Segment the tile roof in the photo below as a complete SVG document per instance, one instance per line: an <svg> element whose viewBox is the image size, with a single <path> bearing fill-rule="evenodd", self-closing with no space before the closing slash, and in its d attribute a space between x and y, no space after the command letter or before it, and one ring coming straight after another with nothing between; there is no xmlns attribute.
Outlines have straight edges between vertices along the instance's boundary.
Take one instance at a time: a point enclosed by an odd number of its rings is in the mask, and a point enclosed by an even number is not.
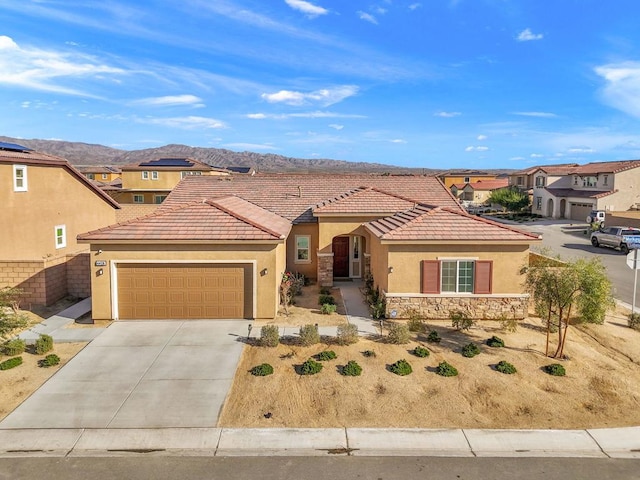
<svg viewBox="0 0 640 480"><path fill-rule="evenodd" d="M210 200L183 204L169 209L157 210L149 215L79 235L77 240L87 242L110 241L275 241L285 239L291 228L290 222L274 214L233 195Z"/></svg>
<svg viewBox="0 0 640 480"><path fill-rule="evenodd" d="M314 215L321 214L372 214L376 215L385 214L391 214L412 208L417 203L397 195L388 193L378 189L369 187L360 187L328 200L322 202L312 209Z"/></svg>
<svg viewBox="0 0 640 480"><path fill-rule="evenodd" d="M545 188L549 193L556 197L566 197L589 198L602 198L617 192L619 190L605 191L583 190L567 188Z"/></svg>
<svg viewBox="0 0 640 480"><path fill-rule="evenodd" d="M133 164L125 165L121 167L122 171L137 171L150 170L175 171L183 171L187 170L196 171L212 171L229 172L221 167L215 167L201 161L188 157L177 157L175 158L157 158L150 160L146 160Z"/></svg>
<svg viewBox="0 0 640 480"><path fill-rule="evenodd" d="M572 172L579 175L606 173L616 173L635 168L640 167L640 160L629 160L627 161L597 162L594 162L579 166Z"/></svg>
<svg viewBox="0 0 640 480"><path fill-rule="evenodd" d="M410 210L364 224L370 232L381 240L420 241L451 241L502 242L517 241L530 243L535 240L540 240L539 236L513 228L509 226L478 217L472 216L460 211L444 207L429 207L422 204Z"/></svg>
<svg viewBox="0 0 640 480"><path fill-rule="evenodd" d="M533 174L536 170L541 169L552 167L576 167L579 165L576 163L566 163L564 164L542 165L534 166L521 170L510 173L510 176L521 175L528 175Z"/></svg>
<svg viewBox="0 0 640 480"><path fill-rule="evenodd" d="M311 210L325 201L341 196L358 188L367 187L375 188L393 195L401 196L412 202L451 207L455 209L461 209L455 198L438 179L432 176L421 176L314 174L257 174L253 176L191 176L182 180L163 203L161 208L169 208L187 202L234 194L265 209L273 212L295 223L317 222Z"/></svg>
<svg viewBox="0 0 640 480"><path fill-rule="evenodd" d="M502 188L506 188L509 183L508 179L504 179L490 180L486 180L467 184L475 190L488 191L496 190Z"/></svg>
<svg viewBox="0 0 640 480"><path fill-rule="evenodd" d="M117 174L121 173L120 168L111 166L104 166L82 165L83 166L77 165L76 167L82 174L94 173L103 174L101 173Z"/></svg>

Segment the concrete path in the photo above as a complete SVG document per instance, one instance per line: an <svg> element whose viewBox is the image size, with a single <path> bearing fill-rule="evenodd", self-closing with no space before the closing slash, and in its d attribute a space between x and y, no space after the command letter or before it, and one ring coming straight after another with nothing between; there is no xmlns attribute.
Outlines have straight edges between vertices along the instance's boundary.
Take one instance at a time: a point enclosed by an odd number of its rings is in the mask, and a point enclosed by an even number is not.
<svg viewBox="0 0 640 480"><path fill-rule="evenodd" d="M211 427L216 426L220 410L233 380L242 349L240 334L246 331L246 321L158 321L116 322L103 332L0 423L0 429L137 428L192 427Z"/></svg>

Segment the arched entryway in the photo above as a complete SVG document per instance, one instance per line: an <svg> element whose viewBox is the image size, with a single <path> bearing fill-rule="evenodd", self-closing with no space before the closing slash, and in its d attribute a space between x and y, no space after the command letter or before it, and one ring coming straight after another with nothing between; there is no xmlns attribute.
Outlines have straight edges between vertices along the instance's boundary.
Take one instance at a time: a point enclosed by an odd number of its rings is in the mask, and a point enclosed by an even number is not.
<svg viewBox="0 0 640 480"><path fill-rule="evenodd" d="M547 217L553 217L554 209L554 204L553 199L548 199L547 206Z"/></svg>
<svg viewBox="0 0 640 480"><path fill-rule="evenodd" d="M559 218L563 219L566 218L566 199L561 199L560 202L560 214Z"/></svg>

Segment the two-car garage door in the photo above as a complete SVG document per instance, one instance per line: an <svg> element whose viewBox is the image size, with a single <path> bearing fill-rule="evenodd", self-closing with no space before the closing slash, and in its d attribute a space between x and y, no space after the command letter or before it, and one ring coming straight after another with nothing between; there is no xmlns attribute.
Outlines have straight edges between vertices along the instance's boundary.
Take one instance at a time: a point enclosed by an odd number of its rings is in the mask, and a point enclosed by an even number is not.
<svg viewBox="0 0 640 480"><path fill-rule="evenodd" d="M124 263L117 266L118 317L122 320L155 319L221 319L252 318L252 269L250 264L131 264Z"/></svg>

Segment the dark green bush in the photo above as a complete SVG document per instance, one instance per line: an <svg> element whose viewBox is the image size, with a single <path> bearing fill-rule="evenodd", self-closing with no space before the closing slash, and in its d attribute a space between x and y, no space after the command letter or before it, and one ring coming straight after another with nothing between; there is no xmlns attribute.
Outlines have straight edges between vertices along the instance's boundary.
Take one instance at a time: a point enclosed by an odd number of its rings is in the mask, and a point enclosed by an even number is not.
<svg viewBox="0 0 640 480"><path fill-rule="evenodd" d="M398 375L403 376L408 375L412 373L412 367L406 360L402 359L396 362L390 366L390 371Z"/></svg>
<svg viewBox="0 0 640 480"><path fill-rule="evenodd" d="M447 362L443 360L436 368L436 373L441 376L448 377L457 376L458 374L458 370Z"/></svg>
<svg viewBox="0 0 640 480"><path fill-rule="evenodd" d="M386 298L378 296L377 300L370 303L370 308L373 320L377 320L385 318L386 312Z"/></svg>
<svg viewBox="0 0 640 480"><path fill-rule="evenodd" d="M337 342L341 345L348 345L356 343L359 339L358 330L357 325L349 323L347 324L342 324L337 327Z"/></svg>
<svg viewBox="0 0 640 480"><path fill-rule="evenodd" d="M412 353L416 356L422 358L428 357L430 354L429 350L421 346L417 346L413 349Z"/></svg>
<svg viewBox="0 0 640 480"><path fill-rule="evenodd" d="M450 318L452 322L452 326L458 330L468 330L473 326L474 322L467 313L457 310L450 312Z"/></svg>
<svg viewBox="0 0 640 480"><path fill-rule="evenodd" d="M336 304L332 304L326 303L321 306L321 313L326 315L330 315L336 312L337 308Z"/></svg>
<svg viewBox="0 0 640 480"><path fill-rule="evenodd" d="M18 356L20 357L14 357L6 360L0 363L0 370L8 370L12 368L16 367L22 364L23 362L22 357Z"/></svg>
<svg viewBox="0 0 640 480"><path fill-rule="evenodd" d="M272 366L271 365L267 363L263 363L263 364L255 366L250 370L250 373L255 376L267 376L273 374L274 370Z"/></svg>
<svg viewBox="0 0 640 480"><path fill-rule="evenodd" d="M427 337L427 341L431 343L439 343L441 342L441 338L438 332L434 330L431 330Z"/></svg>
<svg viewBox="0 0 640 480"><path fill-rule="evenodd" d="M49 367L57 365L60 363L60 358L55 354L50 354L43 358L45 359L39 360L38 365L41 367Z"/></svg>
<svg viewBox="0 0 640 480"><path fill-rule="evenodd" d="M330 304L334 305L336 304L335 299L332 295L320 294L318 303L319 305Z"/></svg>
<svg viewBox="0 0 640 480"><path fill-rule="evenodd" d="M321 352L315 356L318 361L327 361L332 360L337 358L337 356L335 352L331 350L326 350Z"/></svg>
<svg viewBox="0 0 640 480"><path fill-rule="evenodd" d="M34 350L35 348L35 353L40 355L48 352L53 349L53 338L50 336L45 334L41 334L39 338L35 342Z"/></svg>
<svg viewBox="0 0 640 480"><path fill-rule="evenodd" d="M350 360L340 371L340 373L345 376L360 376L362 372L362 369L356 361Z"/></svg>
<svg viewBox="0 0 640 480"><path fill-rule="evenodd" d="M389 329L388 338L389 343L396 344L405 344L409 343L410 339L410 334L409 329L407 325L394 323L390 325Z"/></svg>
<svg viewBox="0 0 640 480"><path fill-rule="evenodd" d="M303 375L313 375L318 373L322 370L323 366L322 364L310 358L301 365L300 372Z"/></svg>
<svg viewBox="0 0 640 480"><path fill-rule="evenodd" d="M22 354L26 348L26 343L23 339L16 338L8 341L3 344L1 350L4 355L10 356L14 356Z"/></svg>
<svg viewBox="0 0 640 480"><path fill-rule="evenodd" d="M280 342L279 330L277 326L273 325L266 325L261 328L260 345L267 347L277 347Z"/></svg>
<svg viewBox="0 0 640 480"><path fill-rule="evenodd" d="M371 350L367 350L363 352L362 351L363 356L368 357L376 357L376 355L375 351Z"/></svg>
<svg viewBox="0 0 640 480"><path fill-rule="evenodd" d="M504 347L505 345L504 341L500 338L496 336L493 336L487 340L486 344L491 347L498 348Z"/></svg>
<svg viewBox="0 0 640 480"><path fill-rule="evenodd" d="M502 373L507 374L512 374L517 372L517 370L513 365L508 362L504 360L501 360L496 366L496 370Z"/></svg>
<svg viewBox="0 0 640 480"><path fill-rule="evenodd" d="M303 346L308 346L316 344L320 342L320 335L318 331L318 327L313 324L307 324L300 327L299 334L300 340Z"/></svg>
<svg viewBox="0 0 640 480"><path fill-rule="evenodd" d="M566 371L563 365L559 364L551 364L543 367L544 371L549 374L555 376L564 376L566 375Z"/></svg>
<svg viewBox="0 0 640 480"><path fill-rule="evenodd" d="M479 354L480 354L480 350L478 346L477 345L473 343L469 343L469 344L463 346L461 352L464 357L471 358Z"/></svg>
<svg viewBox="0 0 640 480"><path fill-rule="evenodd" d="M320 288L319 293L322 295L330 295L331 293L331 288L326 286Z"/></svg>
<svg viewBox="0 0 640 480"><path fill-rule="evenodd" d="M628 320L628 326L633 329L636 330L640 330L640 314L638 313L633 313L629 315Z"/></svg>

